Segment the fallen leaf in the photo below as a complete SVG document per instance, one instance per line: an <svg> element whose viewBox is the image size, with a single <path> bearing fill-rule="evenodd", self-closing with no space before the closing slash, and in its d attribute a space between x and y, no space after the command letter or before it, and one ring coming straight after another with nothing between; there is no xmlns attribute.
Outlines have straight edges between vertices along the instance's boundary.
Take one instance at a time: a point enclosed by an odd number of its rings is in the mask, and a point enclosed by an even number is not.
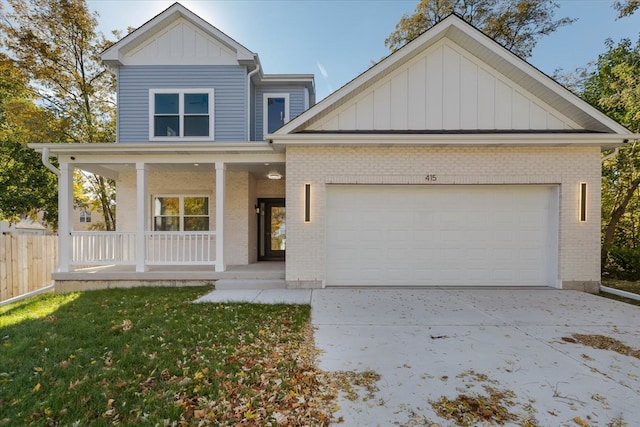
<svg viewBox="0 0 640 427"><path fill-rule="evenodd" d="M573 418L573 421L577 424L582 427L590 427L590 424L589 424L580 417L578 416L577 416Z"/></svg>

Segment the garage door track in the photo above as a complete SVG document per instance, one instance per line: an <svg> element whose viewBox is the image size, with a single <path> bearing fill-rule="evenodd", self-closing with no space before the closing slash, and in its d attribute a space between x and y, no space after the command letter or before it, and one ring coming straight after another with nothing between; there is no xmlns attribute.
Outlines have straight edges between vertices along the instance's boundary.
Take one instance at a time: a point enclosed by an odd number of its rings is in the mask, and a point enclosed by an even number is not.
<svg viewBox="0 0 640 427"><path fill-rule="evenodd" d="M466 415L469 425L482 425L483 420L502 420L507 425L572 426L634 426L640 418L640 308L579 292L554 290L464 289L448 290L430 289L324 289L314 291L312 297L312 320L316 330L316 345L321 349L320 368L329 371L375 371L381 376L374 397L362 393L354 400L348 399L346 392L340 395L338 416L344 417L344 426L436 425L454 425ZM592 342L616 350L592 348Z"/></svg>

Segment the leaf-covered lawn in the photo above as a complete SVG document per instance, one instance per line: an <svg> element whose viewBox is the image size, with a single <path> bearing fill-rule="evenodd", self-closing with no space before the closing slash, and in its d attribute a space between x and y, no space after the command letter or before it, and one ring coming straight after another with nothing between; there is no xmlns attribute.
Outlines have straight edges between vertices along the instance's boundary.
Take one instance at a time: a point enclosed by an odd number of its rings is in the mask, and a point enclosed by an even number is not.
<svg viewBox="0 0 640 427"><path fill-rule="evenodd" d="M0 425L259 425L326 425L330 420L332 404L336 391L325 374L314 367L314 349L310 321L310 306L301 305L193 304L194 299L212 289L208 288L136 288L138 289L96 291L64 295L44 295L0 308Z"/></svg>

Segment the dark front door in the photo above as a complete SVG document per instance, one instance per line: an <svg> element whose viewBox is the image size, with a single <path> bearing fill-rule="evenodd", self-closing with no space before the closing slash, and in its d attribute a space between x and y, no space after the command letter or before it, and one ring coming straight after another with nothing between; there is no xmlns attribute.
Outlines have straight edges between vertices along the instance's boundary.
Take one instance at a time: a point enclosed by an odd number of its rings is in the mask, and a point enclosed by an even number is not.
<svg viewBox="0 0 640 427"><path fill-rule="evenodd" d="M258 225L259 235L259 247L258 260L284 260L285 256L286 236L285 213L285 199L259 199L259 221Z"/></svg>

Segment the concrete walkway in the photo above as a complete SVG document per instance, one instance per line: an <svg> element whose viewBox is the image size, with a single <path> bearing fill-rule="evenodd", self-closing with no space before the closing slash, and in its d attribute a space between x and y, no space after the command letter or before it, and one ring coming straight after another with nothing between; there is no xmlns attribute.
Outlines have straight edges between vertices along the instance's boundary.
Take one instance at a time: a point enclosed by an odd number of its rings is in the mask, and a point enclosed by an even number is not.
<svg viewBox="0 0 640 427"><path fill-rule="evenodd" d="M312 320L316 330L316 344L323 352L320 357L320 367L327 371L373 370L380 374L379 390L373 399L351 401L341 396L339 414L348 426L438 425L447 426L455 423L437 416L429 402L438 401L444 396L452 400L459 395L488 395L486 387L501 391L513 391L511 412L519 415L519 420L506 425L523 425L526 417L533 416L541 426L576 426L579 419L591 426L640 426L640 360L608 350L599 350L561 339L575 334L597 334L615 338L636 349L640 349L640 308L579 292L551 290L377 290L325 289L313 291L312 300Z"/></svg>
<svg viewBox="0 0 640 427"><path fill-rule="evenodd" d="M264 304L310 304L311 301L312 289L238 289L236 290L215 290L195 301L196 303L207 302L219 303L236 302Z"/></svg>

